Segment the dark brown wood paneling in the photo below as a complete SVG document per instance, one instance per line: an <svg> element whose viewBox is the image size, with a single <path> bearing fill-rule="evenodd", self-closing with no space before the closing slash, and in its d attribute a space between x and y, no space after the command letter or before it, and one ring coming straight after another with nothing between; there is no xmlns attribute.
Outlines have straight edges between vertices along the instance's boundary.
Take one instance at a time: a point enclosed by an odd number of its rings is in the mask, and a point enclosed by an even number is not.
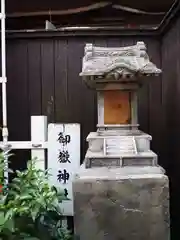
<svg viewBox="0 0 180 240"><path fill-rule="evenodd" d="M9 132L11 140L27 140L30 132L28 128L29 118L29 97L28 74L28 70L29 72L27 57L28 50L27 45L27 41L15 41L8 45L7 52L7 75L8 79L7 88L7 96L9 108L8 109L8 123L10 128ZM15 125L14 123L16 123L16 127L10 127ZM18 133L21 132L21 134Z"/></svg>
<svg viewBox="0 0 180 240"><path fill-rule="evenodd" d="M166 141L164 147L166 150L166 160L164 160L166 165L167 172L170 178L170 192L171 214L172 238L174 240L179 239L180 233L179 234L180 211L179 203L180 201L180 192L179 188L180 176L179 172L180 166L180 153L179 149L180 137L180 129L179 125L180 121L180 66L180 17L174 25L163 37L161 46L162 46L161 53L162 51L162 67L163 71L162 78L162 99L164 110L165 126L165 130L164 134Z"/></svg>
<svg viewBox="0 0 180 240"><path fill-rule="evenodd" d="M81 135L82 139L86 138L89 132L95 130L95 102L94 100L95 92L88 90L79 75L81 71L82 65L82 57L84 53L84 47L86 42L92 42L92 39L88 38L86 40L81 38L73 38L71 39L64 38L60 39L57 39L54 41L55 47L54 46L55 66L55 118L56 122L74 122L81 123L82 130ZM87 146L86 142L82 140L82 156L84 156Z"/></svg>
<svg viewBox="0 0 180 240"><path fill-rule="evenodd" d="M27 59L28 69L29 91L29 99L30 109L31 115L38 115L42 114L42 89L41 74L42 76L41 69L41 41L28 41L27 48L28 46L28 55Z"/></svg>
<svg viewBox="0 0 180 240"><path fill-rule="evenodd" d="M165 125L164 124L164 119L162 101L162 76L158 77L151 77L143 80L149 82L149 89L148 93L149 101L149 114L148 119L149 123L149 133L153 136L152 145L152 149L158 154L159 158L159 163L164 167L166 167L164 163L164 157L165 157L163 153L164 145L164 138L162 138L164 130ZM156 41L153 46L150 40L146 41L150 59L153 62L160 68L161 68L161 61L160 57L161 51L160 43L157 38L157 41ZM158 127L158 132L157 130Z"/></svg>
<svg viewBox="0 0 180 240"><path fill-rule="evenodd" d="M79 78L79 74L81 71L82 64L80 59L83 54L83 45L80 40L75 38L71 38L69 39L68 40L67 56L67 60L68 84L68 109L70 116L71 121L76 122L81 122L82 109L81 108L83 97L83 93L81 92L81 88L82 82L80 76Z"/></svg>
<svg viewBox="0 0 180 240"><path fill-rule="evenodd" d="M179 151L180 129L178 128L180 119L179 96L180 91L179 74L179 69L180 65L179 64L180 44L179 42L180 40L178 36L179 34L180 21L178 21L174 27L164 36L162 43L162 66L163 72L162 77L163 75L162 82L162 99L164 108L166 123L167 145L168 146L167 153L168 157L171 158L168 162L168 169L171 173L176 172L177 168L180 164L178 158L180 155Z"/></svg>
<svg viewBox="0 0 180 240"><path fill-rule="evenodd" d="M27 55L28 54L27 41L16 40L8 44L7 51L7 76L8 80L7 87L7 93L8 115L8 122L9 136L9 140L14 141L21 141L30 140L30 129L29 94L28 73L29 71ZM14 151L15 155L11 159L11 166L13 169L17 168L22 169L26 167L26 162L29 157L29 151L25 150L19 151Z"/></svg>
<svg viewBox="0 0 180 240"><path fill-rule="evenodd" d="M82 129L82 160L83 160L87 145L85 141L86 137L90 131L94 131L97 123L97 111L96 92L88 89L79 76L82 65L82 59L84 52L84 47L87 42L92 42L99 46L125 46L134 44L139 40L148 42L148 52L155 62L159 65L160 59L158 48L158 40L138 37L99 37L77 37L64 37L52 39L39 39L9 40L9 52L8 57L9 73L10 79L13 75L13 83L18 85L19 79L19 71L22 72L21 80L24 79L22 85L26 92L22 91L16 99L16 95L13 91L11 79L9 83L10 92L8 96L8 100L16 104L24 102L25 110L21 110L25 113L24 125L28 127L22 132L29 132L30 115L38 115L43 114L48 116L48 122L80 122ZM142 130L148 132L151 130L153 137L153 141L157 143L153 145L155 150L159 150L158 141L163 141L155 130L157 125L161 129L161 115L159 118L158 125L154 122L149 123L149 116L153 116L153 105L156 105L156 114L157 108L161 106L161 96L155 100L155 97L149 98L149 85L148 80L139 92L139 120ZM10 124L10 132L11 138L16 125L15 122L20 121L20 114L16 115L17 120ZM20 132L20 136L16 138L17 134L14 135L16 141L24 135ZM11 119L14 112L14 108L10 107L11 113ZM161 89L157 89L157 94L161 92ZM20 56L20 60L16 61L16 58ZM30 137L26 135L26 140ZM27 100L22 101L23 98Z"/></svg>
<svg viewBox="0 0 180 240"><path fill-rule="evenodd" d="M81 72L82 68L82 57L84 54L84 49L86 42L92 42L92 39L88 38L85 39L81 38L70 38L68 41L68 49L67 53L68 59L68 108L70 115L71 122L77 122L81 123L81 127L82 131L81 135L82 137L82 152L81 156L82 156L81 162L82 162L87 148L87 143L83 139L85 140L90 131L95 131L96 109L95 97L96 93L92 90L89 90L83 82L81 77L79 77L79 73Z"/></svg>
<svg viewBox="0 0 180 240"><path fill-rule="evenodd" d="M54 59L54 41L52 40L45 40L41 41L41 67L39 71L41 72L42 88L42 113L48 117L48 121L50 122L54 122L55 116L55 98L54 100L55 90L54 77L55 73L54 68L55 68Z"/></svg>
<svg viewBox="0 0 180 240"><path fill-rule="evenodd" d="M10 78L13 76L13 84L19 84L20 71L22 72L21 79L24 79L22 85L26 90L21 91L16 100L16 95L13 91L12 82L10 79L9 86L10 90L8 97L9 101L15 103L13 106L20 102L24 102L23 106L25 115L23 116L26 127L25 132L29 132L28 128L30 119L30 115L38 115L43 114L48 116L48 122L80 122L82 129L82 161L87 147L85 141L86 137L90 131L94 131L97 123L97 111L96 92L87 88L79 76L82 66L82 59L84 52L84 47L87 42L93 43L99 46L125 46L130 45L142 40L148 43L148 53L158 65L160 62L160 57L158 49L159 44L157 39L144 37L114 37L79 37L70 37L65 37L49 39L39 39L9 40L8 44L10 49L8 56L9 66L8 70ZM161 128L162 116L159 116L160 121L149 123L149 116L153 116L155 111L157 114L157 108L161 108L161 97L154 98L149 96L149 82L147 81L139 92L139 120L142 130L148 132L151 130L154 142L162 141L160 134L156 133L156 127ZM21 121L18 113L15 118L19 118L10 126L10 133L12 138L12 132L15 131L15 122ZM10 107L11 115L11 119L14 112L14 108ZM159 150L159 145L155 143L154 149ZM15 141L22 137L24 133L17 138L15 134ZM162 91L158 87L157 94ZM156 104L156 111L152 108ZM17 56L20 60L16 61ZM27 100L22 101L23 98Z"/></svg>
<svg viewBox="0 0 180 240"><path fill-rule="evenodd" d="M55 66L55 114L55 122L65 122L68 118L68 78L67 59L67 47L68 47L67 43L67 39L62 39L58 40L55 40L54 43L55 44L54 48L55 54L54 52L55 62L54 60Z"/></svg>

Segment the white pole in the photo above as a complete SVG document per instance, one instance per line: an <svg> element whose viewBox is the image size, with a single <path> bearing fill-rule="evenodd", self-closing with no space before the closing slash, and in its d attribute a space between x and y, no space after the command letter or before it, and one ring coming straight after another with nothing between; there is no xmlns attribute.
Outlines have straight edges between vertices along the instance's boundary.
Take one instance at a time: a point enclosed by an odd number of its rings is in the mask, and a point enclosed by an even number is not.
<svg viewBox="0 0 180 240"><path fill-rule="evenodd" d="M33 158L37 158L36 164L36 168L38 169L45 170L45 149L38 149L38 146L39 146L47 141L47 116L31 116L31 141L35 148L36 147L37 149L35 150L31 149L31 157Z"/></svg>
<svg viewBox="0 0 180 240"><path fill-rule="evenodd" d="M2 67L2 89L3 103L3 127L6 127L7 129L7 110L6 93L6 51L5 34L5 0L1 0L1 33L1 49Z"/></svg>
<svg viewBox="0 0 180 240"><path fill-rule="evenodd" d="M2 131L3 141L5 145L6 145L8 141L8 137L7 118L7 108L6 89L6 50L5 31L5 0L1 0L1 52L2 70L2 107L3 125ZM8 159L6 154L5 153L5 158L6 166L8 166ZM5 170L5 176L7 179L8 181L8 174Z"/></svg>

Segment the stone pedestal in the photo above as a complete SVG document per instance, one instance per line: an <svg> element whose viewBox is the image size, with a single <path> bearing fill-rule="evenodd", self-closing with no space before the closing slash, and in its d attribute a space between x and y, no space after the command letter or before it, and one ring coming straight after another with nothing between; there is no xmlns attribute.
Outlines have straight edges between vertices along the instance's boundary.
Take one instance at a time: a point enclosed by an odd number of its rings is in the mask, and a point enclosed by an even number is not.
<svg viewBox="0 0 180 240"><path fill-rule="evenodd" d="M168 179L163 173L162 169L157 167L131 168L127 169L119 168L104 168L88 169L84 169L82 168L78 179L74 183L74 203L75 213L74 217L75 225L75 232L77 239L82 240L165 240L169 240L169 202Z"/></svg>
<svg viewBox="0 0 180 240"><path fill-rule="evenodd" d="M164 171L158 164L158 157L150 148L151 136L139 130L137 111L137 90L144 80L145 76L157 75L162 72L149 60L144 43L140 42L133 46L121 48L106 48L94 47L90 44L86 45L83 61L83 69L81 74L87 85L96 89L98 93L98 118L97 131L89 134L87 138L88 148L85 158L84 163L76 177L73 184L74 198L74 217L75 231L77 239L84 240L169 240L169 202L168 179Z"/></svg>

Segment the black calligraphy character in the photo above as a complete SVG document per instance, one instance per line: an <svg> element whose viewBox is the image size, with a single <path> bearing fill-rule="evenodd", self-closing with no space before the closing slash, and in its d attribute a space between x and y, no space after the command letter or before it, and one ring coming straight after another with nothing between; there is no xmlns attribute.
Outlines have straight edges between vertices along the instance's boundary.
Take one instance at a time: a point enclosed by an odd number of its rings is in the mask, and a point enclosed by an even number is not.
<svg viewBox="0 0 180 240"><path fill-rule="evenodd" d="M65 138L65 144L70 143L71 139L70 135L66 135Z"/></svg>
<svg viewBox="0 0 180 240"><path fill-rule="evenodd" d="M64 195L67 199L68 193L68 191L65 187L64 191Z"/></svg>
<svg viewBox="0 0 180 240"><path fill-rule="evenodd" d="M58 135L58 142L60 143L64 143L64 137L62 132L61 131Z"/></svg>
<svg viewBox="0 0 180 240"><path fill-rule="evenodd" d="M60 183L61 182L63 181L64 184L69 180L70 174L64 169L63 173L60 169L58 172L57 179Z"/></svg>
<svg viewBox="0 0 180 240"><path fill-rule="evenodd" d="M65 138L62 132L61 131L58 135L58 142L63 144L63 146L68 145L66 144L70 143L71 138L70 135L65 135Z"/></svg>
<svg viewBox="0 0 180 240"><path fill-rule="evenodd" d="M67 163L67 162L71 163L69 159L70 156L67 150L66 151L62 150L64 151L60 151L58 157L59 162L62 163Z"/></svg>

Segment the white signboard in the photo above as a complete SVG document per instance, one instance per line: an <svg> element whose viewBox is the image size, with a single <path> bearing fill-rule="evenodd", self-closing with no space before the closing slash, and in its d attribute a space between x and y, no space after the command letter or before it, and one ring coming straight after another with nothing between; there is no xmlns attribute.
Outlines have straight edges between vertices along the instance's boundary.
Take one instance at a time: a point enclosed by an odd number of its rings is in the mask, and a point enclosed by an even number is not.
<svg viewBox="0 0 180 240"><path fill-rule="evenodd" d="M75 174L78 170L80 166L80 124L49 124L48 127L48 168L51 175L52 175L50 179L50 184L52 184L64 192L64 194L71 200L63 201L62 206L63 215L68 216L73 216L73 201L72 182Z"/></svg>

